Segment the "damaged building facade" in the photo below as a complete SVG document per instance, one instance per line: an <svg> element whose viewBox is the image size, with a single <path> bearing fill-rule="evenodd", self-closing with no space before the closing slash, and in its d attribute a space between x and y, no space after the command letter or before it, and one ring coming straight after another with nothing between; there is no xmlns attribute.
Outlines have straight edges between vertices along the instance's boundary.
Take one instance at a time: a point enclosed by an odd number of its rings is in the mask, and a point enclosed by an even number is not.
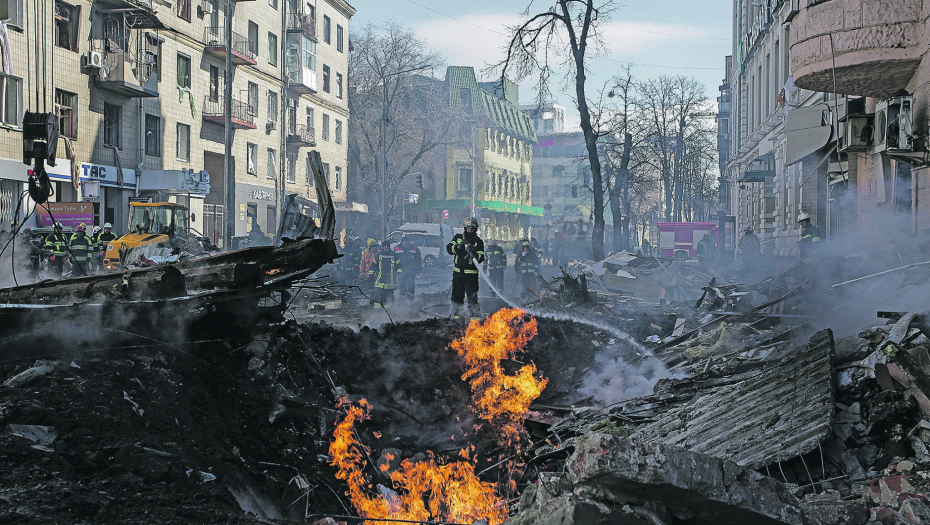
<svg viewBox="0 0 930 525"><path fill-rule="evenodd" d="M750 227L763 239L763 251L782 256L796 256L798 213L808 213L830 244L850 234L882 234L891 231L916 233L930 226L927 205L921 201L920 175L927 167L926 119L927 75L922 53L929 35L921 23L929 6L917 0L887 2L834 0L811 2L768 0L758 3L739 0L734 3L733 61L728 74L732 102L728 117L731 130L726 168L721 175L721 191L727 191L729 204L722 212L736 217L739 232Z"/></svg>
<svg viewBox="0 0 930 525"><path fill-rule="evenodd" d="M450 66L443 83L450 109L459 129L456 139L431 158L434 173L441 174L418 202L405 206L407 221L459 224L471 214L479 218L484 239L515 240L530 235L532 219L543 217L543 208L533 204L533 150L537 140L536 131L527 115L520 110L517 85L507 80L502 90L499 82L479 82L472 67ZM470 210L474 201L475 211Z"/></svg>
<svg viewBox="0 0 930 525"><path fill-rule="evenodd" d="M281 197L288 192L315 199L308 159L311 148L319 151L328 170L334 201L345 201L346 130L348 114L345 86L347 73L348 23L356 10L343 0L249 2L113 0L102 2L43 0L36 5L11 0L0 5L7 22L1 43L14 59L3 66L3 129L0 133L0 183L3 225L9 225L25 183L27 166L22 163L21 121L24 110L58 112L60 128L57 165L49 170L55 186L52 201L96 203L95 223L112 222L117 233L125 232L129 202L131 198L178 202L191 208L191 227L221 241L225 215L235 214L235 236L246 235L256 223L266 232L275 232ZM232 152L236 210L224 210L226 9L232 9ZM66 154L66 141L70 142L74 155Z"/></svg>

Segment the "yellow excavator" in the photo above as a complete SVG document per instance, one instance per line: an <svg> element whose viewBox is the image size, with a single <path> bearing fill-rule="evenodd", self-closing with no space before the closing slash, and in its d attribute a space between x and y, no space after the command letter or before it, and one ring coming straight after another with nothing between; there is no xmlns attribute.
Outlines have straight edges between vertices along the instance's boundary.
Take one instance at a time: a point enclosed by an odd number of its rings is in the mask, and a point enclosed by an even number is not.
<svg viewBox="0 0 930 525"><path fill-rule="evenodd" d="M130 251L140 247L164 245L159 247L174 248L187 243L189 228L189 215L188 210L185 206L174 203L143 203L131 202L130 207L130 215L129 226L130 232L108 243L104 256L103 265L107 271L115 271L120 269L121 261Z"/></svg>

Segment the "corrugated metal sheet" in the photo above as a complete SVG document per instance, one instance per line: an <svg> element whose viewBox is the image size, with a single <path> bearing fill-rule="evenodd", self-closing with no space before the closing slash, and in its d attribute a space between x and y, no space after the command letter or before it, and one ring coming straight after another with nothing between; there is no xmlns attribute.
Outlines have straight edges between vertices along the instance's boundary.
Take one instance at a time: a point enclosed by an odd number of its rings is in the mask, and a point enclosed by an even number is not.
<svg viewBox="0 0 930 525"><path fill-rule="evenodd" d="M831 431L834 415L833 370L833 337L831 331L825 330L814 335L806 346L798 349L779 362L738 383L709 389L700 392L688 403L667 413L659 420L639 429L632 438L660 442L734 461L741 466L756 468L799 456L813 450Z"/></svg>

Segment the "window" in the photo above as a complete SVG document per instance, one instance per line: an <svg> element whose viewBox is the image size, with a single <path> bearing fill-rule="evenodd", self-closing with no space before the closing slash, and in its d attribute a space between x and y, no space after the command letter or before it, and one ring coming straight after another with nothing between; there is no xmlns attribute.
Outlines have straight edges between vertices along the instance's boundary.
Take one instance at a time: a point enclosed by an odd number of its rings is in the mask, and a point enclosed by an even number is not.
<svg viewBox="0 0 930 525"><path fill-rule="evenodd" d="M337 25L336 43L337 51L340 52L344 52L344 30L341 25Z"/></svg>
<svg viewBox="0 0 930 525"><path fill-rule="evenodd" d="M322 129L321 136L323 141L329 141L329 115L323 113Z"/></svg>
<svg viewBox="0 0 930 525"><path fill-rule="evenodd" d="M104 103L104 145L117 148L121 148L121 106Z"/></svg>
<svg viewBox="0 0 930 525"><path fill-rule="evenodd" d="M292 183L296 183L296 172L297 154L288 154L287 159L287 182Z"/></svg>
<svg viewBox="0 0 930 525"><path fill-rule="evenodd" d="M219 70L218 66L214 65L210 65L210 74L209 97L209 101L214 102L219 102L219 91L220 87L219 76Z"/></svg>
<svg viewBox="0 0 930 525"><path fill-rule="evenodd" d="M342 171L341 167L337 166L334 170L334 189L337 193L342 191Z"/></svg>
<svg viewBox="0 0 930 525"><path fill-rule="evenodd" d="M56 89L56 108L59 114L59 131L60 135L72 139L77 139L77 115L76 111L77 103L77 95Z"/></svg>
<svg viewBox="0 0 930 525"><path fill-rule="evenodd" d="M258 85L249 81L248 86L248 101L247 99L248 107L248 111L249 115L253 116L257 116L258 112Z"/></svg>
<svg viewBox="0 0 930 525"><path fill-rule="evenodd" d="M298 100L294 99L288 99L287 112L287 121L286 123L288 127L287 129L289 134L293 135L297 133L297 110Z"/></svg>
<svg viewBox="0 0 930 525"><path fill-rule="evenodd" d="M329 184L330 180L329 182L330 165L327 163L322 163L323 173L324 178Z"/></svg>
<svg viewBox="0 0 930 525"><path fill-rule="evenodd" d="M191 18L191 0L178 0L177 5L177 16L182 19L186 21L190 22Z"/></svg>
<svg viewBox="0 0 930 525"><path fill-rule="evenodd" d="M336 119L335 122L335 140L336 144L342 144L343 126L343 121Z"/></svg>
<svg viewBox="0 0 930 525"><path fill-rule="evenodd" d="M0 105L0 111L2 111L2 122L10 125L17 126L21 125L20 118L23 112L22 97L22 79L15 77L0 75L0 96L4 97Z"/></svg>
<svg viewBox="0 0 930 525"><path fill-rule="evenodd" d="M78 51L78 36L80 27L81 11L81 6L72 6L60 1L55 1L55 42L57 46L74 51Z"/></svg>
<svg viewBox="0 0 930 525"><path fill-rule="evenodd" d="M268 40L269 64L273 65L277 65L277 53L278 47L277 40L277 36L269 31L268 36Z"/></svg>
<svg viewBox="0 0 930 525"><path fill-rule="evenodd" d="M182 89L186 88L191 89L191 61L190 57L179 53L177 56L177 77L178 87Z"/></svg>
<svg viewBox="0 0 930 525"><path fill-rule="evenodd" d="M330 44L331 42L331 20L328 16L324 15L323 24L323 37L325 43Z"/></svg>
<svg viewBox="0 0 930 525"><path fill-rule="evenodd" d="M209 15L209 26L214 34L218 30L219 22L219 8L221 5L218 0L209 0L208 2L211 7Z"/></svg>
<svg viewBox="0 0 930 525"><path fill-rule="evenodd" d="M267 173L266 175L268 179L276 179L276 150L272 148L267 148Z"/></svg>
<svg viewBox="0 0 930 525"><path fill-rule="evenodd" d="M323 65L323 90L326 92L330 92L330 67L326 65Z"/></svg>
<svg viewBox="0 0 930 525"><path fill-rule="evenodd" d="M337 98L342 99L343 97L343 75L340 73L336 73L336 92Z"/></svg>
<svg viewBox="0 0 930 525"><path fill-rule="evenodd" d="M159 38L156 34L150 33L146 33L146 58L151 66L151 72L157 76L157 81L160 82L162 75L162 45L163 39Z"/></svg>
<svg viewBox="0 0 930 525"><path fill-rule="evenodd" d="M470 191L471 186L472 170L469 168L461 168L459 171L459 191Z"/></svg>
<svg viewBox="0 0 930 525"><path fill-rule="evenodd" d="M277 122L278 104L278 95L276 92L269 90L267 94L268 108L268 122L273 124Z"/></svg>
<svg viewBox="0 0 930 525"><path fill-rule="evenodd" d="M160 117L146 113L145 118L145 153L148 155L157 156L161 156L161 126Z"/></svg>
<svg viewBox="0 0 930 525"><path fill-rule="evenodd" d="M306 185L312 187L314 184L314 177L312 168L311 155L312 154L308 153L306 159Z"/></svg>
<svg viewBox="0 0 930 525"><path fill-rule="evenodd" d="M257 175L257 144L253 143L247 143L247 156L246 160L247 168L247 173L253 175Z"/></svg>
<svg viewBox="0 0 930 525"><path fill-rule="evenodd" d="M268 0L269 6L273 7L272 8L277 10L278 8L278 1L276 0Z"/></svg>
<svg viewBox="0 0 930 525"><path fill-rule="evenodd" d="M182 123L178 123L176 128L177 132L176 153L177 159L183 161L190 161L190 126Z"/></svg>
<svg viewBox="0 0 930 525"><path fill-rule="evenodd" d="M248 24L248 34L249 50L254 54L258 54L258 27L256 23L249 21Z"/></svg>
<svg viewBox="0 0 930 525"><path fill-rule="evenodd" d="M310 107L306 107L306 124L307 128L311 131L315 128L314 121L314 108Z"/></svg>
<svg viewBox="0 0 930 525"><path fill-rule="evenodd" d="M8 23L21 28L23 25L23 4L22 0L6 0L1 2L0 3L0 20L8 20Z"/></svg>

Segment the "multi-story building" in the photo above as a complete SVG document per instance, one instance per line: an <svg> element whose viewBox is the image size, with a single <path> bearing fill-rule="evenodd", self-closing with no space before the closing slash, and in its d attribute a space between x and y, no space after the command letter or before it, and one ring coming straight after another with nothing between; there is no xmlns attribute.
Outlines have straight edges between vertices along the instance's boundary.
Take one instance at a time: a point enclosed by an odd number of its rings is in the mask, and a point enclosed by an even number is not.
<svg viewBox="0 0 930 525"><path fill-rule="evenodd" d="M590 166L586 161L587 153L583 135L580 131L566 132L564 124L566 107L551 103L540 107L536 105L524 105L520 108L528 114L536 130L538 140L534 147L532 166L533 176L533 205L544 209L544 216L533 221L534 226L547 231L544 235L562 231L568 223L582 229L590 227L591 202L586 189L590 184Z"/></svg>
<svg viewBox="0 0 930 525"><path fill-rule="evenodd" d="M15 58L3 66L3 130L0 135L0 189L4 219L10 219L27 175L22 160L21 118L24 110L57 112L61 136L57 166L48 170L55 183L54 201L98 201L100 223L112 222L118 232L124 231L129 198L144 197L189 205L193 228L222 239L224 216L235 215L235 236L243 236L257 224L268 234L275 232L281 197L289 192L316 199L307 159L310 149L320 150L334 201L345 201L346 130L348 111L345 89L348 59L348 23L356 10L343 0L283 0L224 2L217 0L101 0L40 0L38 5L11 0L2 0L0 7L8 21L0 34L0 45ZM225 82L232 82L232 157L236 210L225 210ZM232 19L231 76L226 77L226 19ZM76 164L79 184L72 186L71 166ZM73 156L66 157L65 139L73 147Z"/></svg>
<svg viewBox="0 0 930 525"><path fill-rule="evenodd" d="M544 209L533 205L533 183L532 164L536 133L528 116L520 111L517 86L507 81L502 91L499 83L479 83L472 67L448 67L444 83L451 112L461 133L434 158L434 164L441 164L440 175L424 195L431 197L406 207L405 213L410 221L460 223L471 214L479 218L485 239L516 240L531 234L530 217L542 217Z"/></svg>
<svg viewBox="0 0 930 525"><path fill-rule="evenodd" d="M717 116L721 129L726 118L728 126L729 155L721 175L721 198L722 214L735 216L735 230L740 233L749 227L759 235L765 252L786 256L795 255L798 236L797 216L802 211L811 215L812 222L829 233L827 206L829 194L827 173L841 165L832 147L837 139L824 124L830 121L832 102L824 93L796 88L792 79L789 43L796 29L790 20L796 13L791 0L734 0L733 52L726 78L727 93L721 88L721 114L727 96L730 108L728 120L724 115Z"/></svg>

